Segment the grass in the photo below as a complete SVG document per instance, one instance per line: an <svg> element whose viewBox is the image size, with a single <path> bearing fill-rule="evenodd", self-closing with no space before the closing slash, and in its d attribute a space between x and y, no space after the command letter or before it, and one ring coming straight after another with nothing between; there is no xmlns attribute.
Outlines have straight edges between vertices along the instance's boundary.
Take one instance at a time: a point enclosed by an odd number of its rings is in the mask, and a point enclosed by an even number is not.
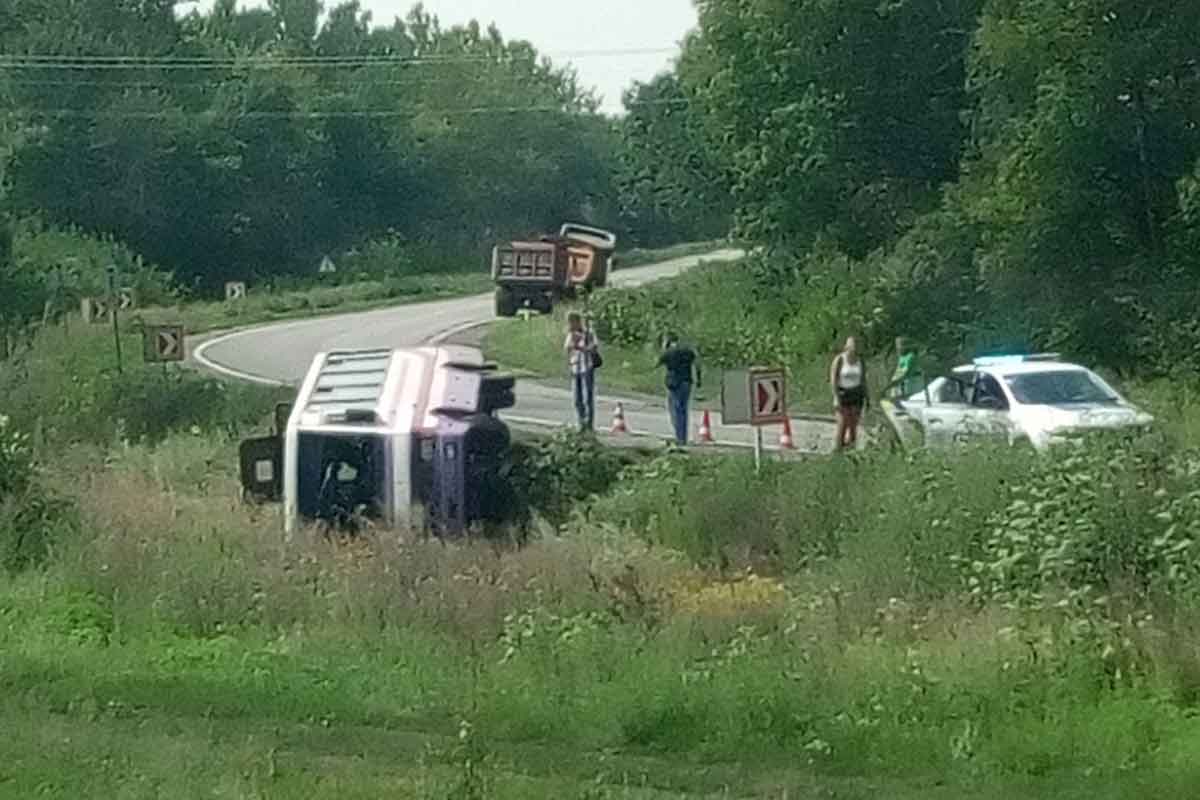
<svg viewBox="0 0 1200 800"><path fill-rule="evenodd" d="M76 317L65 326L45 327L5 365L8 380L0 381L0 405L20 428L34 433L37 445L57 455L71 443L110 444L120 441L158 441L172 431L193 431L197 435L220 431L236 435L253 430L275 402L287 398L283 393L251 385L221 382L176 365L143 364L141 336L127 327L121 336L122 368L119 372L112 330L101 325L85 325Z"/></svg>
<svg viewBox="0 0 1200 800"><path fill-rule="evenodd" d="M855 319L846 296L855 296L853 291L840 292L838 271L830 266L831 278L802 284L789 274L774 276L775 263L756 256L730 264L702 264L680 276L631 289L610 288L592 297L588 310L606 353L603 383L612 389L638 392L661 391L661 374L654 368L662 335L671 330L697 349L708 376L703 399L713 402L719 398L721 372L758 366L781 366L789 371L789 404L794 412L830 414L829 366L844 335L860 331L865 323ZM504 321L494 326L485 343L490 355L514 369L541 376L561 374L560 341L564 308L552 316L535 318L526 323ZM878 389L887 377L888 366L882 356L869 357L870 383ZM843 277L847 283L857 279L848 273Z"/></svg>
<svg viewBox="0 0 1200 800"><path fill-rule="evenodd" d="M135 312L134 316L147 324L181 324L192 335L223 329L324 314L349 313L402 304L437 300L484 293L492 288L490 276L482 272L461 274L423 274L282 292L257 292L251 289L243 301L193 303L167 308L148 308Z"/></svg>
<svg viewBox="0 0 1200 800"><path fill-rule="evenodd" d="M525 376L567 382L564 358L562 352L566 309L559 308L553 315L532 317L528 320L498 320L490 326L482 346L488 356L506 368ZM599 390L658 395L663 392L664 370L656 365L660 350L653 344L608 344L602 337L601 342L605 363L598 375ZM830 414L830 397L826 374L828 367L823 358L804 365L793 366L790 372L789 389L793 411ZM704 384L693 393L697 402L717 403L720 399L722 369L704 361L704 352L701 348Z"/></svg>
<svg viewBox="0 0 1200 800"><path fill-rule="evenodd" d="M172 434L159 444L100 453L78 446L57 464L52 477L79 504L80 530L58 543L50 566L0 582L0 743L0 796L228 796L599 797L1129 797L1180 790L1200 779L1200 726L1187 701L1200 683L1187 665L1200 623L1191 607L1163 611L1150 623L1116 632L1135 643L1124 677L1113 681L1110 657L1069 619L967 601L950 565L984 523L970 511L1005 507L994 476L1023 467L978 454L963 462L931 461L909 476L889 460L803 465L755 477L744 459L665 459L637 468L583 515L515 552L483 543L443 545L389 532L348 547L310 536L284 539L276 511L237 503L232 438ZM928 472L943 474L940 491L920 493L910 483ZM863 505L843 502L855 489L868 495Z"/></svg>
<svg viewBox="0 0 1200 800"><path fill-rule="evenodd" d="M562 348L565 328L565 311L561 310L552 315L532 317L528 321L519 319L497 320L489 329L482 346L490 358L521 375L567 381L565 361ZM600 391L611 388L649 394L660 393L662 385L661 368L656 368L657 353L648 348L612 346L601 342L605 363L598 377Z"/></svg>
<svg viewBox="0 0 1200 800"><path fill-rule="evenodd" d="M632 268L649 264L704 254L728 246L728 242L721 240L713 240L704 242L684 243L667 247L646 249L642 248L636 248L617 252L618 264L618 269Z"/></svg>
<svg viewBox="0 0 1200 800"><path fill-rule="evenodd" d="M117 377L105 329L46 330L7 370L0 398L16 424L35 431L44 468L35 481L74 509L70 523L47 529L49 548L38 565L0 578L0 797L104 797L729 798L1112 798L1189 795L1200 780L1200 552L1185 532L1200 529L1194 404L1163 387L1146 387L1147 402L1170 423L1166 440L1054 459L1011 450L894 456L883 452L753 469L747 458L669 456L629 465L615 482L605 455L560 442L536 463L563 476L551 494L570 497L521 549L490 542L441 543L381 530L355 543L332 543L307 531L285 538L277 508L240 504L235 445L248 430L265 426L273 395L253 387L214 394L205 378L164 381L163 371L134 364ZM514 321L503 339L558 358L557 328ZM641 375L637 354L607 347L606 375Z"/></svg>

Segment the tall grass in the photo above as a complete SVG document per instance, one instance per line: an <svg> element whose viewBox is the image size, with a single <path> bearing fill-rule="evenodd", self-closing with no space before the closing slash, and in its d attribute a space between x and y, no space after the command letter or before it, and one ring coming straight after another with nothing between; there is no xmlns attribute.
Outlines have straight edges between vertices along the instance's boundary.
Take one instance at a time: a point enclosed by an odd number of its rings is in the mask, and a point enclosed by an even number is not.
<svg viewBox="0 0 1200 800"><path fill-rule="evenodd" d="M372 531L352 542L333 542L309 531L285 538L277 510L239 501L234 448L243 428L263 424L270 395L210 395L186 382L173 389L156 369L115 377L101 331L77 336L47 333L19 363L23 378L2 388L16 424L40 430L41 485L74 509L34 567L0 581L0 726L0 785L20 796L145 795L149 784L173 795L308 796L524 797L803 796L822 791L849 797L1128 797L1190 790L1200 779L1199 595L1200 457L1187 443L1187 425L1159 440L1045 456L1006 448L902 456L882 452L754 468L747 458L666 456L632 466L566 438L529 455L524 473L555 522L526 544L434 541L403 531ZM104 389L130 378L164 390L139 400ZM153 409L145 435L129 436L130 409Z"/></svg>
<svg viewBox="0 0 1200 800"><path fill-rule="evenodd" d="M156 442L172 431L245 431L257 424L283 395L260 387L223 382L174 365L149 365L142 363L142 340L135 331L127 330L121 338L123 370L119 372L112 329L102 325L86 325L76 319L67 326L42 327L28 346L4 365L6 375L0 383L0 405L21 429L34 432L37 445L55 452L71 441L110 444L119 440Z"/></svg>
<svg viewBox="0 0 1200 800"><path fill-rule="evenodd" d="M755 257L730 264L701 264L683 275L634 289L610 289L595 294L586 309L601 340L606 362L601 380L613 388L656 393L662 389L662 373L656 364L663 336L672 331L696 348L707 376L703 394L714 400L719 393L721 371L756 366L781 366L789 370L789 400L795 411L830 412L829 365L847 335L863 337L867 322L855 316L856 305L847 299L855 290L839 286L839 280L853 286L854 278L843 263L826 278L799 286L792 275L781 276L773 287L761 273L771 267ZM488 352L509 366L541 375L561 374L561 309L557 315L497 324L487 338ZM871 385L878 390L886 380L886 344L868 341Z"/></svg>
<svg viewBox="0 0 1200 800"><path fill-rule="evenodd" d="M954 556L968 554L1011 496L997 478L1035 470L1029 456L982 453L914 464L845 460L754 474L742 460L663 460L626 474L624 488L555 535L514 550L485 543L440 543L382 530L353 544L335 544L309 534L285 540L274 512L237 503L230 442L175 434L156 447L118 451L75 488L83 524L48 573L25 576L0 592L6 694L25 699L8 720L54 708L82 720L221 718L256 726L320 725L453 737L462 718L489 747L552 746L585 753L613 748L671 759L735 760L770 770L786 763L831 781L865 776L908 783L938 776L967 786L1070 779L1103 786L1160 774L1164 785L1200 777L1188 756L1200 745L1200 729L1186 708L1196 691L1184 632L1200 630L1192 605L1125 619L974 600Z"/></svg>
<svg viewBox="0 0 1200 800"><path fill-rule="evenodd" d="M423 273L385 277L362 277L354 282L296 286L285 283L272 287L250 287L244 300L224 302L193 302L167 307L149 307L137 312L137 317L147 324L171 323L184 325L191 334L274 321L318 315L350 313L382 307L451 298L487 292L493 287L488 274L482 270L472 273Z"/></svg>
<svg viewBox="0 0 1200 800"><path fill-rule="evenodd" d="M634 248L617 252L618 269L631 268L654 263L710 253L728 244L720 240L684 243L660 248Z"/></svg>

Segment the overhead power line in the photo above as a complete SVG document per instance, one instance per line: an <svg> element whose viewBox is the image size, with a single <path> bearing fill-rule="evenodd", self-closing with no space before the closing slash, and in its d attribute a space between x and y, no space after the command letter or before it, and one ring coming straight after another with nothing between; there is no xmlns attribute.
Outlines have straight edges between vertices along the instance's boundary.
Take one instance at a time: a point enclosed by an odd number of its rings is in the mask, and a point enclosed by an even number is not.
<svg viewBox="0 0 1200 800"><path fill-rule="evenodd" d="M469 116L495 114L551 113L570 113L572 109L559 105L548 104L536 106L480 106L457 109L447 108L420 108L373 110L255 111L220 110L191 111L179 110L153 111L110 111L95 109L29 109L5 112L7 116L57 117L95 119L147 120L183 117L187 118L272 119L314 119L354 117L367 118L383 118L410 117L425 114L440 116ZM634 107L685 105L687 100L660 100L634 103Z"/></svg>
<svg viewBox="0 0 1200 800"><path fill-rule="evenodd" d="M147 89L180 90L218 88L237 84L243 79L238 76L214 76L198 80L130 80L119 78L108 80L92 78L75 78L59 77L55 79L28 79L20 77L4 81L3 86L32 87L48 86L61 87L101 87L111 89ZM380 79L354 80L352 86L356 88L383 86L410 86L414 87L444 85L446 78L429 76L398 79ZM455 76L454 80L476 84L501 80L496 75L480 74ZM510 76L512 80L520 80L519 76Z"/></svg>
<svg viewBox="0 0 1200 800"><path fill-rule="evenodd" d="M0 56L7 59L32 61L43 60L53 61L62 60L114 62L132 61L185 62L189 63L238 60L263 61L287 60L316 62L347 59L388 61L401 60L428 60L472 58L491 58L488 54L471 55L464 53L434 53L408 56L393 54L328 55L324 54L308 55L262 54L243 56L123 55L101 54L63 54L41 53L21 54L17 53ZM538 55L550 55L562 57L598 57L652 54L663 54L678 51L678 46L645 48L602 48L547 51L532 51Z"/></svg>
<svg viewBox="0 0 1200 800"><path fill-rule="evenodd" d="M500 52L493 54L434 54L415 56L371 55L349 56L282 56L263 55L238 57L50 55L46 54L20 55L15 54L0 56L0 69L19 70L65 69L72 70L107 70L154 69L175 70L262 69L278 69L294 67L315 68L347 68L512 62L520 59L511 52ZM568 59L602 58L675 53L678 48L623 48L619 49L540 52L535 55Z"/></svg>

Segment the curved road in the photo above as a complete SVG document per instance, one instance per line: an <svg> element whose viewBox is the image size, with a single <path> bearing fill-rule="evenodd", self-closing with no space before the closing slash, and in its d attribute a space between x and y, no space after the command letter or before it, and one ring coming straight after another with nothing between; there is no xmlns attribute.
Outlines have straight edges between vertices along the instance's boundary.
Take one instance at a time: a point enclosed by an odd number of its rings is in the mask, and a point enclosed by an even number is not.
<svg viewBox="0 0 1200 800"><path fill-rule="evenodd" d="M359 313L272 324L220 335L196 345L192 358L204 368L238 379L272 385L296 385L302 380L315 354L326 350L413 346L444 341L494 319L492 294L440 301L405 305ZM569 423L574 415L569 392L563 388L531 381L518 382L516 406L501 416L516 425L559 425ZM663 401L657 398L608 396L603 389L601 375L597 408L597 426L606 428L616 403L622 401L631 435L667 438L670 431ZM643 267L620 270L611 275L610 286L632 287L677 274L704 259L729 260L741 254L736 250L724 250L713 253L670 260ZM824 451L832 445L832 434L828 423L797 420L794 424L795 443L800 451ZM748 429L722 427L714 410L714 437L721 444L749 446L753 435ZM775 434L768 434L768 448L774 444Z"/></svg>

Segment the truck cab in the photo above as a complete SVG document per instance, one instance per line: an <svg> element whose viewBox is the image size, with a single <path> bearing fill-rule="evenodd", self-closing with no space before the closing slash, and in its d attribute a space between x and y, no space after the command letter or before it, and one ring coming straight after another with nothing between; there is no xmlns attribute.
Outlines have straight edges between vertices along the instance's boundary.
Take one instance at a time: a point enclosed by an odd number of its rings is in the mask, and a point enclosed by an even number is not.
<svg viewBox="0 0 1200 800"><path fill-rule="evenodd" d="M289 533L305 523L323 523L339 529L354 528L367 520L394 528L429 529L437 533L460 533L475 523L504 517L503 465L511 443L509 431L495 413L514 404L513 377L498 374L477 349L456 346L326 352L317 355L277 435L242 443L241 454L243 487L258 499L283 501L285 528Z"/></svg>

